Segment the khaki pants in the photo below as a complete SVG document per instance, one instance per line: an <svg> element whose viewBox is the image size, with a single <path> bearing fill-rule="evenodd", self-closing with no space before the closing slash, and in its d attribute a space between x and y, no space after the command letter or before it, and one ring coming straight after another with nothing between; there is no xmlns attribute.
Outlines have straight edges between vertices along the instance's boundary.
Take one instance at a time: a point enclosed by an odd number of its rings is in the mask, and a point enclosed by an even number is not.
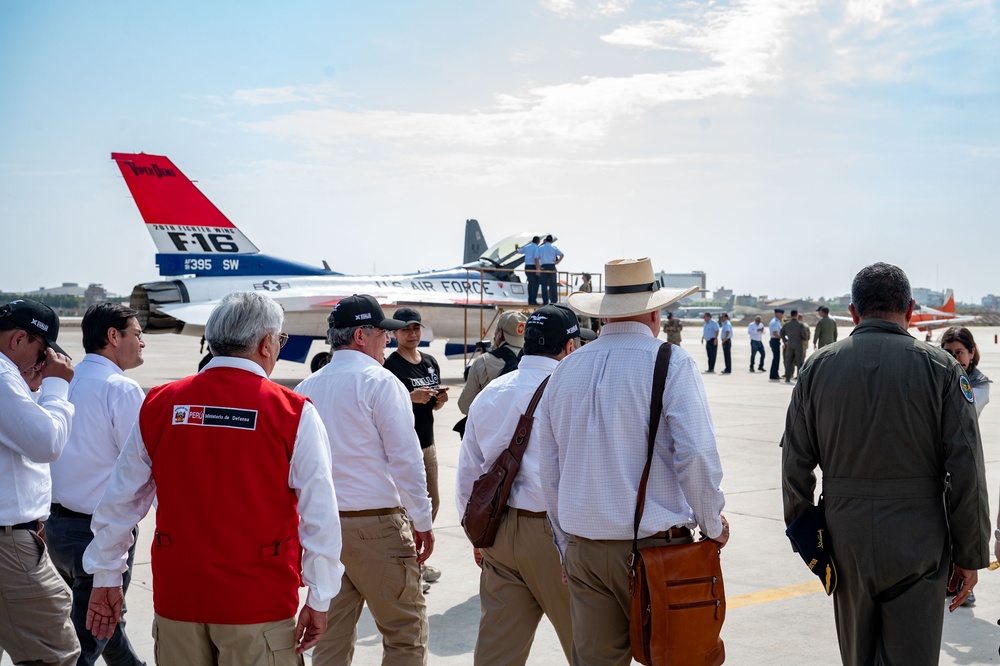
<svg viewBox="0 0 1000 666"><path fill-rule="evenodd" d="M313 652L312 663L316 666L346 666L351 663L357 636L357 623L366 602L383 639L383 666L424 666L427 662L428 626L425 601L421 589L420 569L416 562L416 551L409 522L402 513L379 516L357 517L340 517L343 541L341 560L346 570L342 579L340 593L332 600L328 616L328 628Z"/></svg>
<svg viewBox="0 0 1000 666"><path fill-rule="evenodd" d="M266 623L242 625L224 624L208 624L170 620L157 615L154 619L152 633L155 643L155 659L158 666L300 666L304 663L302 656L295 653L295 618Z"/></svg>
<svg viewBox="0 0 1000 666"><path fill-rule="evenodd" d="M54 567L42 539L33 530L0 528L0 657L5 649L14 663L32 663L68 666L76 664L80 649L75 630L70 618L72 602L71 592Z"/></svg>
<svg viewBox="0 0 1000 666"><path fill-rule="evenodd" d="M438 464L436 445L432 445L429 447L422 449L423 460L425 468L427 487L428 493L432 502L432 524L436 517L440 504Z"/></svg>
<svg viewBox="0 0 1000 666"><path fill-rule="evenodd" d="M541 513L536 516L517 515L515 509L509 509L499 528L494 546L482 549L483 569L480 580L481 615L474 662L477 666L522 665L526 663L536 629L544 612L554 627L568 661L573 640L568 586L563 584L559 557L547 519Z"/></svg>
<svg viewBox="0 0 1000 666"><path fill-rule="evenodd" d="M632 544L631 540L591 540L576 536L570 536L565 556L565 566L569 583L571 612L574 634L571 662L574 666L629 666L632 662L629 634L629 618L631 598L629 592L627 560ZM668 541L665 537L639 539L639 548L691 542L691 536Z"/></svg>

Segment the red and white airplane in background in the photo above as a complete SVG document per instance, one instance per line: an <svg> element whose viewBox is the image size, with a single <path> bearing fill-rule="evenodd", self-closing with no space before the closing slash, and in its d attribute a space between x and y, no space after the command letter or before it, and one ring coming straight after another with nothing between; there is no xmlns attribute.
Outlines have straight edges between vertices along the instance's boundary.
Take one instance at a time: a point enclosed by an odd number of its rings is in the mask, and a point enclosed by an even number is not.
<svg viewBox="0 0 1000 666"><path fill-rule="evenodd" d="M526 286L514 272L525 258L515 248L530 241L536 233L519 233L487 248L477 221L467 220L464 265L446 270L409 274L370 276L351 276L333 272L327 265L315 267L264 255L167 157L146 154L112 153L158 251L155 258L161 275L171 279L135 285L131 297L131 306L139 311L139 321L145 333L175 333L202 337L209 314L221 297L234 291L263 291L281 305L285 313L284 330L290 337L279 358L305 362L313 339L325 339L328 315L338 300L356 293L372 294L389 314L398 306L418 307L427 328L424 339L428 341L435 335L460 342L446 344L445 355L460 357L492 331L497 316L504 309L528 307ZM314 356L314 369L330 359L326 352Z"/></svg>
<svg viewBox="0 0 1000 666"><path fill-rule="evenodd" d="M919 331L924 332L954 326L959 326L969 323L981 321L981 317L969 315L965 316L957 316L956 311L953 290L949 289L946 294L945 302L940 310L921 305L916 306L909 323L910 327L916 327Z"/></svg>
<svg viewBox="0 0 1000 666"><path fill-rule="evenodd" d="M916 327L919 331L924 332L981 321L981 317L970 315L958 316L956 312L953 290L949 289L946 293L945 303L940 310L918 304L916 305L909 323L909 327ZM834 320L854 323L851 317L838 316L830 315Z"/></svg>

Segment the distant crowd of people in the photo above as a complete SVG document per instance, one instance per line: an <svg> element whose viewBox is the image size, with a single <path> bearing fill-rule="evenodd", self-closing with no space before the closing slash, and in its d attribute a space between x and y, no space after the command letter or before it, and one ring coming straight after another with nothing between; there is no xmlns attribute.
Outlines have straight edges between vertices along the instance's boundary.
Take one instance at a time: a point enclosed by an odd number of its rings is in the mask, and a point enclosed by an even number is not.
<svg viewBox="0 0 1000 666"><path fill-rule="evenodd" d="M235 292L220 300L208 319L204 334L214 358L197 374L145 391L124 372L140 366L145 345L135 309L109 302L90 307L81 323L85 356L76 366L58 345L59 319L50 308L30 300L13 301L0 308L0 609L0 646L17 663L142 663L125 634L125 604L140 521L156 503L151 555L157 664L299 664L309 648L315 664L350 664L365 604L383 637L383 664L427 664L429 629L424 593L442 573L427 563L435 548L433 523L441 503L434 415L450 399L437 360L419 349L424 322L419 311L405 306L388 318L372 295L341 298L327 318L332 360L291 390L269 380L287 336L280 306L259 292ZM713 539L721 550L731 538L712 416L696 360L681 347L682 321L660 315L687 292L659 287L649 259L608 261L601 292L578 290L560 305L554 291L534 311L501 313L490 350L474 360L457 404L463 415L454 504L463 515L475 483L507 448L533 396L541 392L524 455L494 544L477 550L481 614L474 664L525 664L539 620L548 616L570 664L631 664L629 555L648 424L654 360L663 344L672 344L638 540L639 548ZM990 526L978 415L990 397L972 332L958 327L946 331L939 348L913 338L906 330L914 305L903 271L881 262L860 270L852 285L853 334L838 343L836 325L824 307L811 338L816 351L804 362L811 334L798 312L777 310L766 328L760 316L748 325L751 372L764 371L768 336L774 381L783 351L786 383L796 376L781 441L782 497L788 525L818 502L816 467L823 471L822 497L840 579L833 596L843 663L937 663L946 588L954 594L950 610L968 601L989 556ZM725 375L732 372L733 327L727 314L705 314L702 335L711 374L721 344ZM542 276L562 259L557 251L532 258ZM398 345L386 358L390 334ZM299 585L308 590L300 609Z"/></svg>

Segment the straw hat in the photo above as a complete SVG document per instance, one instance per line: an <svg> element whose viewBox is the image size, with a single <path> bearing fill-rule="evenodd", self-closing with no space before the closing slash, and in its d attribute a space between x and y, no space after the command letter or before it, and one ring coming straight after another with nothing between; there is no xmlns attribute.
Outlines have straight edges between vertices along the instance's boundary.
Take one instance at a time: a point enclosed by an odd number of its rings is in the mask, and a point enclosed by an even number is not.
<svg viewBox="0 0 1000 666"><path fill-rule="evenodd" d="M597 317L617 318L637 315L665 308L698 291L698 287L694 286L684 289L663 289L655 279L650 258L612 260L605 265L605 291L596 293L576 292L569 295L568 302L572 308L582 314Z"/></svg>

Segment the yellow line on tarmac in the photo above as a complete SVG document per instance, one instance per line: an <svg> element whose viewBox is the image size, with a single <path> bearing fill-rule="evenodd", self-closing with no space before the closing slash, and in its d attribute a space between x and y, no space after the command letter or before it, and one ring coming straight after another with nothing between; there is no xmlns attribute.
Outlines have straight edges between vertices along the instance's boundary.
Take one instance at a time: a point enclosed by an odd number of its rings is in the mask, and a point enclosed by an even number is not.
<svg viewBox="0 0 1000 666"><path fill-rule="evenodd" d="M817 593L823 592L823 588L818 579L806 583L769 589L726 598L726 603L727 610L776 601Z"/></svg>

